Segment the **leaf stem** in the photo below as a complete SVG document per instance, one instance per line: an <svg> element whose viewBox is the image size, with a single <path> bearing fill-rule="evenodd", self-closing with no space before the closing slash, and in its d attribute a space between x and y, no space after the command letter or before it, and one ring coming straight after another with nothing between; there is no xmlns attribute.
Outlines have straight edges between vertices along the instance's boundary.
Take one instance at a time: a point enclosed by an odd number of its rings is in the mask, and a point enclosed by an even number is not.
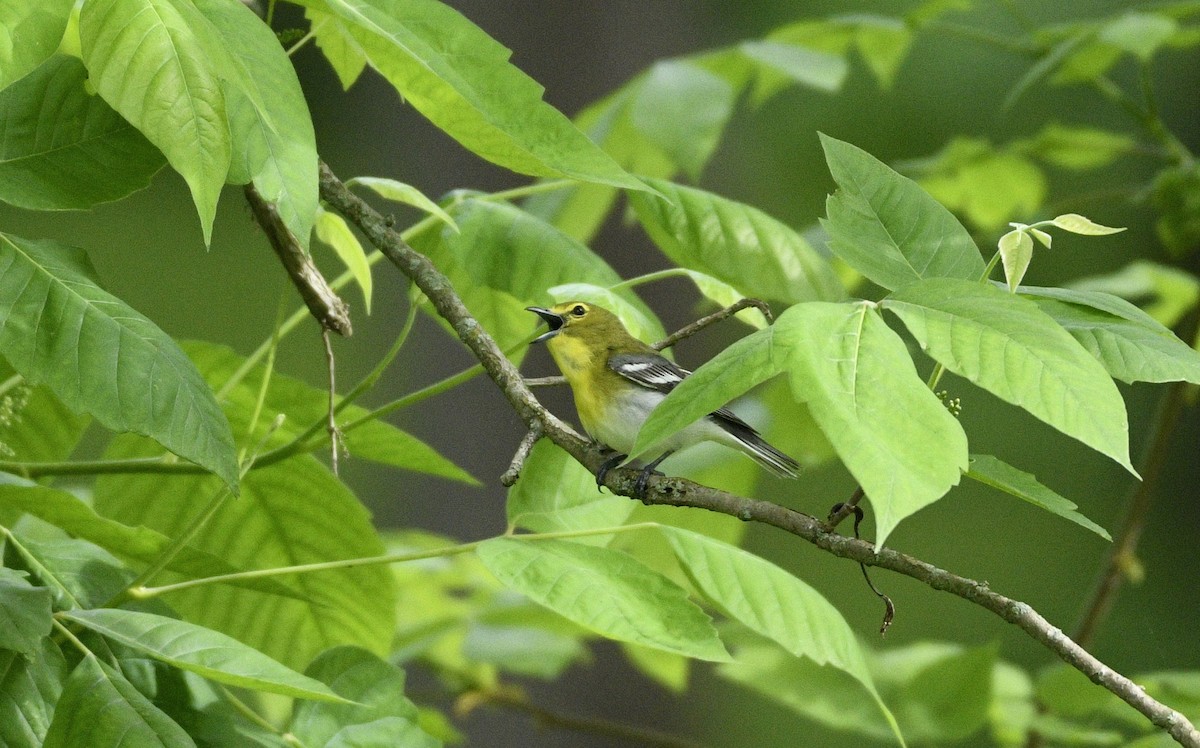
<svg viewBox="0 0 1200 748"><path fill-rule="evenodd" d="M95 658L95 654L77 637L63 624L56 617L52 616L51 621L54 628L65 638L69 641L86 657L90 657Z"/></svg>
<svg viewBox="0 0 1200 748"><path fill-rule="evenodd" d="M24 381L22 376L19 374L13 374L12 376L0 383L0 397L19 386Z"/></svg>
<svg viewBox="0 0 1200 748"><path fill-rule="evenodd" d="M644 522L635 524L600 528L532 534L505 534L457 545L423 551L405 552L264 569L237 572L194 579L157 587L131 586L128 595L136 599L149 599L168 593L206 585L296 574L301 574L366 566L387 565L434 558L442 558L471 552L489 540L501 537L521 541L531 541L558 539L569 539L613 534L661 527L659 522Z"/></svg>
<svg viewBox="0 0 1200 748"><path fill-rule="evenodd" d="M290 57L297 53L301 49L309 42L315 38L315 31L310 30L290 47L286 50L286 54Z"/></svg>

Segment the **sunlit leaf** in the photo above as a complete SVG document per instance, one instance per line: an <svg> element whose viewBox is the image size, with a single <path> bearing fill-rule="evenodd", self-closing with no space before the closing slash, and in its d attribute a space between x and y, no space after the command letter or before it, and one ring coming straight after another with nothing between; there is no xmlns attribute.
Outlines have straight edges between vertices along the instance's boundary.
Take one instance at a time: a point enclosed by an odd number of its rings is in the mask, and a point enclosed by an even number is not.
<svg viewBox="0 0 1200 748"><path fill-rule="evenodd" d="M134 650L171 665L227 685L306 699L344 701L322 683L292 670L258 651L223 634L192 623L149 613L115 609L65 611L61 616Z"/></svg>
<svg viewBox="0 0 1200 748"><path fill-rule="evenodd" d="M366 54L348 31L342 18L313 6L305 7L305 16L310 21L315 43L334 69L343 88L348 90L359 77L367 64Z"/></svg>
<svg viewBox="0 0 1200 748"><path fill-rule="evenodd" d="M1106 226L1096 223L1081 215L1072 213L1057 216L1052 221L1053 225L1076 234L1095 236L1112 234L1124 231L1125 227L1115 228Z"/></svg>
<svg viewBox="0 0 1200 748"><path fill-rule="evenodd" d="M912 181L900 175L860 148L822 135L822 140L830 170L840 189L827 199L827 217L822 224L829 233L831 250L872 281L888 289L899 288L921 278L948 277L976 280L983 274L984 263L970 235L948 211Z"/></svg>
<svg viewBox="0 0 1200 748"><path fill-rule="evenodd" d="M1013 467L991 455L972 454L970 466L966 473L967 477L1021 499L1085 528L1110 541L1111 537L1107 531L1077 511L1077 505L1040 483L1035 476Z"/></svg>
<svg viewBox="0 0 1200 748"><path fill-rule="evenodd" d="M729 658L707 615L688 599L685 591L666 578L621 552L561 540L525 541L496 537L482 543L477 551L480 560L505 585L590 630L619 641L627 641L704 660L724 661Z"/></svg>
<svg viewBox="0 0 1200 748"><path fill-rule="evenodd" d="M4 89L35 69L54 54L63 36L75 0L40 0L36 2L23 2L19 0L7 0L0 3L0 90Z"/></svg>
<svg viewBox="0 0 1200 748"><path fill-rule="evenodd" d="M51 241L32 241L6 235L0 237L0 349L11 364L32 384L45 383L71 410L90 413L106 426L117 431L131 431L150 436L171 451L219 475L231 487L237 486L237 472L230 428L205 382L175 342L151 321L96 284L92 267L81 250Z"/></svg>
<svg viewBox="0 0 1200 748"><path fill-rule="evenodd" d="M898 315L925 350L943 365L1008 402L1017 405L1062 432L1107 455L1136 475L1128 455L1128 425L1123 400L1107 372L1077 341L1032 302L1017 295L1005 293L991 285L945 278L926 280L901 289L883 302L884 307Z"/></svg>
<svg viewBox="0 0 1200 748"><path fill-rule="evenodd" d="M793 229L753 207L698 189L685 187L660 180L647 180L663 197L639 193L630 195L630 199L645 229L668 257L681 266L703 272L731 285L747 296L790 302L840 299L845 295L829 264Z"/></svg>
<svg viewBox="0 0 1200 748"><path fill-rule="evenodd" d="M121 198L148 185L151 178L165 163L162 154L100 98L85 92L86 70L78 59L56 55L0 94L0 121L4 121L4 137L0 142L0 200L20 207L43 210L82 209Z"/></svg>
<svg viewBox="0 0 1200 748"><path fill-rule="evenodd" d="M366 258L366 253L361 244L340 215L318 207L314 228L317 236L320 241L332 248L342 262L350 271L362 293L366 312L370 314L373 283L371 269Z"/></svg>
<svg viewBox="0 0 1200 748"><path fill-rule="evenodd" d="M90 0L82 5L79 24L83 60L89 71L89 81L108 104L132 124L165 155L169 164L187 180L200 218L205 241L209 242L217 202L231 162L231 139L222 82L213 58L220 56L191 22L196 10L180 5L180 0Z"/></svg>
<svg viewBox="0 0 1200 748"><path fill-rule="evenodd" d="M412 206L437 218L457 232L458 228L454 220L442 207L411 185L396 180L377 177L356 177L346 181L347 188L357 185L366 187L388 200L398 202Z"/></svg>
<svg viewBox="0 0 1200 748"><path fill-rule="evenodd" d="M919 377L904 341L866 303L846 304L811 303L791 307L772 325L772 357L786 367L795 398L805 400L811 413L851 474L861 485L875 511L877 544L881 545L902 519L944 496L968 467L967 440L960 424Z"/></svg>
<svg viewBox="0 0 1200 748"><path fill-rule="evenodd" d="M542 101L543 88L507 61L510 52L451 7L432 0L325 0L324 7L340 17L371 63L417 111L477 155L519 173L572 178L638 190L645 187L625 171L554 108Z"/></svg>
<svg viewBox="0 0 1200 748"><path fill-rule="evenodd" d="M1006 281L1010 292L1015 292L1027 270L1033 255L1033 241L1028 232L1015 229L1004 234L998 242L998 246L1005 273Z"/></svg>
<svg viewBox="0 0 1200 748"><path fill-rule="evenodd" d="M686 61L666 60L653 65L647 72L630 105L628 116L633 127L694 180L699 180L701 172L715 149L733 111L737 90L724 79Z"/></svg>

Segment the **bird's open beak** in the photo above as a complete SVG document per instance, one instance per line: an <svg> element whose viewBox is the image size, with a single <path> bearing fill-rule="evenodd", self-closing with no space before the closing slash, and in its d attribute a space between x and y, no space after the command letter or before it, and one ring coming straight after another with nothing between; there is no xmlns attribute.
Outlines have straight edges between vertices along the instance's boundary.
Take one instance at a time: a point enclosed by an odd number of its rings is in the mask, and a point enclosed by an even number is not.
<svg viewBox="0 0 1200 748"><path fill-rule="evenodd" d="M558 334L564 324L565 320L562 316L546 308L530 306L525 309L536 314L549 325L549 331L534 339L534 343L542 342Z"/></svg>

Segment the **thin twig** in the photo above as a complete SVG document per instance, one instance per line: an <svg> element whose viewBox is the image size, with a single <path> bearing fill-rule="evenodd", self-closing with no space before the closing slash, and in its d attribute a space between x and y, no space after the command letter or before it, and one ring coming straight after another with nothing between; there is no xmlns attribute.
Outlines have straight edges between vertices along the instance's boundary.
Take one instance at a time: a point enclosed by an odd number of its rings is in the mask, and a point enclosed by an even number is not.
<svg viewBox="0 0 1200 748"><path fill-rule="evenodd" d="M545 376L547 377L529 378L525 379L526 386L532 388L539 387L560 386L566 383L565 377L561 376Z"/></svg>
<svg viewBox="0 0 1200 748"><path fill-rule="evenodd" d="M503 486L510 487L516 483L533 447L543 434L540 424L535 423L531 427L519 445L507 469L501 476L500 481Z"/></svg>
<svg viewBox="0 0 1200 748"><path fill-rule="evenodd" d="M331 468L334 475L338 475L339 469L339 454L342 447L341 434L336 421L337 407L336 380L336 361L331 342L330 333L328 329L323 328L321 332L328 368L328 405L326 429L329 435L331 450Z"/></svg>
<svg viewBox="0 0 1200 748"><path fill-rule="evenodd" d="M673 346L678 342L697 333L713 323L724 320L733 315L748 308L757 308L769 322L773 322L773 315L768 305L759 299L743 298L735 303L699 319L670 335L665 339L651 345L655 350L663 350Z"/></svg>
<svg viewBox="0 0 1200 748"><path fill-rule="evenodd" d="M486 704L503 707L529 715L540 727L560 729L607 737L620 741L622 745L637 744L662 748L701 748L701 743L655 730L593 717L583 717L558 713L533 703L523 691L513 688L499 687L467 692L459 699L455 711L461 716L465 716L479 706Z"/></svg>
<svg viewBox="0 0 1200 748"><path fill-rule="evenodd" d="M837 505L831 511L826 521L826 525L829 531L833 531L838 525L852 513L855 513L856 509L861 501L865 496L864 490L860 484L855 489L851 496L844 502Z"/></svg>
<svg viewBox="0 0 1200 748"><path fill-rule="evenodd" d="M964 578L889 548L877 549L873 544L827 532L821 520L776 504L734 495L679 478L651 476L640 499L646 503L700 508L780 528L801 538L834 555L895 571L979 605L1020 628L1052 652L1143 714L1150 722L1168 732L1177 742L1190 748L1200 748L1200 733L1183 715L1152 698L1128 678L1108 667L1064 634L1029 605L999 594L980 581ZM320 166L321 198L362 230L367 239L422 290L436 309L480 362L527 427L539 423L549 438L595 474L604 462L607 454L600 446L586 441L539 404L520 374L461 301L450 282L428 259L408 246L377 211L346 189L323 162ZM606 474L604 485L615 493L634 498L639 471L617 467Z"/></svg>

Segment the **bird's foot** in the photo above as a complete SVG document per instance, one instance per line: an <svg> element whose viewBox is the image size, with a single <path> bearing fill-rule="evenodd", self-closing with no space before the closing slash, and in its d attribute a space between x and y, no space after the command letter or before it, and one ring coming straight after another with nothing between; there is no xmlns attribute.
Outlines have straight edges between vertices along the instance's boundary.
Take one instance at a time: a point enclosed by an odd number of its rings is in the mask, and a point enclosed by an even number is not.
<svg viewBox="0 0 1200 748"><path fill-rule="evenodd" d="M628 455L617 453L605 461L601 466L597 472L596 479L596 483L598 490L603 488L603 482L608 472L613 468L619 465L622 461L626 459Z"/></svg>

